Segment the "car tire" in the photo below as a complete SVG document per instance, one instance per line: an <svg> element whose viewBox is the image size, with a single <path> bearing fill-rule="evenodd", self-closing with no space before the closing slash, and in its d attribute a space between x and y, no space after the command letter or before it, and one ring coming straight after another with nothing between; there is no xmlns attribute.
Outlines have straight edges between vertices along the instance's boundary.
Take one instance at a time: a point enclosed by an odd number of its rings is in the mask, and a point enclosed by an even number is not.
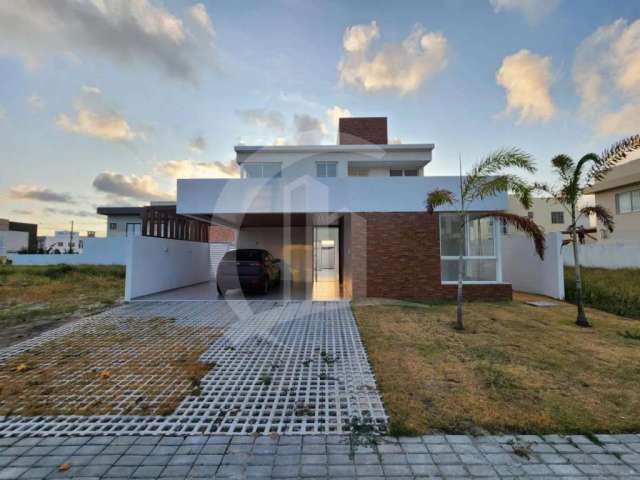
<svg viewBox="0 0 640 480"><path fill-rule="evenodd" d="M269 278L267 277L265 277L263 288L263 294L268 294L270 285Z"/></svg>
<svg viewBox="0 0 640 480"><path fill-rule="evenodd" d="M225 292L218 283L217 286L217 291L220 297L224 297Z"/></svg>

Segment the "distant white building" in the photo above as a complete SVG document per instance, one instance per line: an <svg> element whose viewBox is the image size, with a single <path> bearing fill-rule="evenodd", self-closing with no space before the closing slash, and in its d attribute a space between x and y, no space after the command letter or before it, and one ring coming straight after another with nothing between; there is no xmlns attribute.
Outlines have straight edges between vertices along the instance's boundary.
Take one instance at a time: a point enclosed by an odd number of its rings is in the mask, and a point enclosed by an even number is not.
<svg viewBox="0 0 640 480"><path fill-rule="evenodd" d="M44 249L45 252L50 253L69 253L71 249L74 253L81 253L84 247L84 237L80 236L79 232L73 232L62 230L54 232L54 235L46 236L42 236L38 238L40 248Z"/></svg>

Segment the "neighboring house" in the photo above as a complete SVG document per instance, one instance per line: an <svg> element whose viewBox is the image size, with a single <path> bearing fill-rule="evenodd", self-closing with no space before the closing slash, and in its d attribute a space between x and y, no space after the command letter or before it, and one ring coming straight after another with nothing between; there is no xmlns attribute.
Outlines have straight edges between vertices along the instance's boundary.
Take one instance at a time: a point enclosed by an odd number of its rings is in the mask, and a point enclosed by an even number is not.
<svg viewBox="0 0 640 480"><path fill-rule="evenodd" d="M533 206L529 209L525 209L514 195L509 195L507 212L527 217L535 221L547 233L564 231L569 227L571 218L569 214L562 205L552 199L537 197L533 198ZM518 231L506 225L502 225L502 234L518 234Z"/></svg>
<svg viewBox="0 0 640 480"><path fill-rule="evenodd" d="M72 232L64 230L60 230L58 231L54 231L54 235L42 236L38 237L39 247L47 253L68 253L71 248L74 253L82 253L84 246L84 237L80 236L79 232Z"/></svg>
<svg viewBox="0 0 640 480"><path fill-rule="evenodd" d="M38 246L37 241L37 224L33 224L18 222L13 222L6 219L0 219L0 255L25 251L35 252Z"/></svg>
<svg viewBox="0 0 640 480"><path fill-rule="evenodd" d="M115 207L106 206L97 208L97 213L106 216L106 237L135 236L141 234L142 216L144 207Z"/></svg>
<svg viewBox="0 0 640 480"><path fill-rule="evenodd" d="M603 180L595 183L587 192L595 195L595 203L606 208L612 213L615 223L615 229L613 233L609 233L602 225L598 225L599 238L604 240L640 242L640 157L616 166L607 174Z"/></svg>
<svg viewBox="0 0 640 480"><path fill-rule="evenodd" d="M302 290L310 295L319 290L333 290L340 297L385 297L435 299L454 298L456 293L457 263L460 241L465 243L465 277L467 299L511 298L511 285L503 282L500 244L501 230L491 218L472 218L479 214L507 209L507 194L502 194L473 202L467 209L471 218L463 238L456 218L446 206L433 215L425 212L425 199L429 191L440 188L456 191L459 177L427 176L434 144L387 144L387 118L340 118L339 145L268 146L239 146L235 148L242 179L179 179L177 185L177 217L200 223L184 227L181 220L158 212L153 221L143 219L142 231L144 236L164 237L153 243L141 238L139 248L134 247L127 271L127 298L201 281L204 273L195 273L203 261L198 258L206 251L185 240L204 241L200 224L206 228L213 223L237 230L236 247L241 248L265 248L281 261L285 288Z"/></svg>

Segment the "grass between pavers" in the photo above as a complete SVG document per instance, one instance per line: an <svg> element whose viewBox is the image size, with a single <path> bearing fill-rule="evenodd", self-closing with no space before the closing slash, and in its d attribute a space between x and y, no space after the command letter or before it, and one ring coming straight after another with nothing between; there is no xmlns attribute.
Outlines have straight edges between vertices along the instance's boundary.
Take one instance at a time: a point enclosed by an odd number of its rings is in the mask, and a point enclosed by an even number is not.
<svg viewBox="0 0 640 480"><path fill-rule="evenodd" d="M0 327L5 332L0 342L0 348L38 334L67 320L98 312L107 308L122 300L124 292L124 282L125 268L121 266L96 266L88 265L72 266L66 265L28 266L0 265Z"/></svg>
<svg viewBox="0 0 640 480"><path fill-rule="evenodd" d="M0 366L0 415L40 416L45 415L104 415L111 414L170 415L187 395L200 395L200 381L214 365L199 362L199 357L220 334L219 330L209 326L176 324L175 320L164 318L141 319L137 318L122 318L98 324L86 324L75 331L10 358Z"/></svg>
<svg viewBox="0 0 640 480"><path fill-rule="evenodd" d="M632 318L640 319L640 269L616 269L588 268L582 267L583 291L585 304L607 312ZM575 271L573 267L565 267L564 271L565 279L565 293L567 300L571 302L575 302Z"/></svg>
<svg viewBox="0 0 640 480"><path fill-rule="evenodd" d="M466 332L457 332L452 327L455 317L455 304L354 305L353 309L390 418L390 433L396 435L432 433L557 433L640 432L640 341L624 332L637 333L640 339L640 322L591 309L587 310L595 328L586 329L575 326L575 307L565 302L551 309L528 306L524 301L542 298L516 293L513 302L471 303L465 305Z"/></svg>

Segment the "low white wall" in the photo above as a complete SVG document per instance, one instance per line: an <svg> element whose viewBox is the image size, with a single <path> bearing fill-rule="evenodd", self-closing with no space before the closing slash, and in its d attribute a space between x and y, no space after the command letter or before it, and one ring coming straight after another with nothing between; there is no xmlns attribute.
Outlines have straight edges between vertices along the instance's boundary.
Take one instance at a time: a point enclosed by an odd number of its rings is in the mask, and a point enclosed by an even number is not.
<svg viewBox="0 0 640 480"><path fill-rule="evenodd" d="M62 264L79 265L83 264L102 265L125 265L127 254L127 244L129 239L126 237L109 237L107 238L85 238L83 252L79 254L11 254L7 256L16 265L43 265Z"/></svg>
<svg viewBox="0 0 640 480"><path fill-rule="evenodd" d="M209 281L210 277L209 254L209 244L207 243L149 237L130 237L129 250L127 260L125 287L125 300L128 301L141 296Z"/></svg>
<svg viewBox="0 0 640 480"><path fill-rule="evenodd" d="M0 231L0 256L3 256L11 252L16 252L24 248L28 248L28 243L29 235L27 232L15 231L8 231Z"/></svg>
<svg viewBox="0 0 640 480"><path fill-rule="evenodd" d="M564 276L562 254L562 235L558 233L548 233L546 237L546 246L544 262L540 259L535 252L532 240L522 235L510 235L502 237L502 264L504 281L512 284L514 290L543 295L559 299L564 299Z"/></svg>
<svg viewBox="0 0 640 480"><path fill-rule="evenodd" d="M581 265L587 267L594 267L614 269L625 268L640 268L640 242L598 241L600 242L579 245L579 257ZM573 249L571 245L563 247L564 265L574 266Z"/></svg>

